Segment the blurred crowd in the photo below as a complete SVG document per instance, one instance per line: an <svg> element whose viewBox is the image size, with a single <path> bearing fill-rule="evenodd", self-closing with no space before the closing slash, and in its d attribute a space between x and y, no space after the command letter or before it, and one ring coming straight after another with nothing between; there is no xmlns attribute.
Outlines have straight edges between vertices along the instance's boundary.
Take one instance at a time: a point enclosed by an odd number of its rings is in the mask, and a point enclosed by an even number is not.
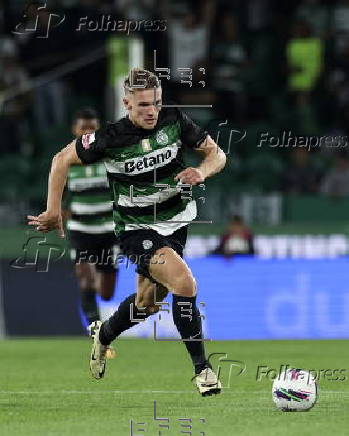
<svg viewBox="0 0 349 436"><path fill-rule="evenodd" d="M212 120L229 120L230 124L247 132L246 140L233 145L235 168L224 177L233 177L236 185L257 186L263 191L279 191L290 193L344 196L349 194L348 132L349 128L349 0L300 0L296 1L274 0L179 0L175 2L148 0L70 0L40 2L0 1L0 125L2 154L37 158L43 155L50 139L61 140L62 129L68 132L71 114L84 103L96 107L102 117L109 117L106 108L107 56L97 54L114 32L93 30L81 25L82 16L99 24L102 16L119 20L136 20L143 23L157 21L163 26L158 32L141 25L134 34L143 39L145 47L145 67L154 69L153 50L157 49L157 66L163 67L162 80L166 98L182 104L214 105L191 114L205 124ZM268 132L276 137L286 130L297 138L324 137L335 139L309 147L281 144L278 148L270 144L258 149L256 145L262 132Z"/></svg>
<svg viewBox="0 0 349 436"><path fill-rule="evenodd" d="M246 225L242 216L238 215L233 215L230 219L223 235L220 237L218 246L209 254L213 254L222 255L228 257L235 255L255 255L254 240L254 236L250 228Z"/></svg>

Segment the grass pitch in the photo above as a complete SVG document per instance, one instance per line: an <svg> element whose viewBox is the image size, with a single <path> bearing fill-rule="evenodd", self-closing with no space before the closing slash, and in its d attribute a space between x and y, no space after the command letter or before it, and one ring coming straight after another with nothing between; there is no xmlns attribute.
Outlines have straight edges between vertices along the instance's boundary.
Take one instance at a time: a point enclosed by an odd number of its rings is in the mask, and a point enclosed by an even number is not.
<svg viewBox="0 0 349 436"><path fill-rule="evenodd" d="M174 342L128 339L121 339L115 343L118 355L115 360L109 361L105 378L98 382L89 376L88 363L90 348L90 339L56 339L14 339L0 342L0 436L88 436L92 435L115 436L179 436L183 435L228 436L285 436L299 434L303 436L317 436L335 434L339 436L349 434L349 352L348 341L254 341L208 342L206 346L208 353L227 353L227 358L243 361L246 366L245 372L237 376L238 369L233 366L229 382L229 367L222 364L222 381L225 388L220 395L202 399L191 383L192 368L183 344ZM281 364L308 369L323 370L319 383L319 401L313 409L304 413L283 413L275 409L271 397L271 380L263 376L261 381L257 381L258 366L267 366L278 370ZM345 375L345 380L328 380L335 377L327 370L342 369L341 378ZM212 361L216 367L219 356L214 356ZM154 419L154 401L156 405L157 420Z"/></svg>

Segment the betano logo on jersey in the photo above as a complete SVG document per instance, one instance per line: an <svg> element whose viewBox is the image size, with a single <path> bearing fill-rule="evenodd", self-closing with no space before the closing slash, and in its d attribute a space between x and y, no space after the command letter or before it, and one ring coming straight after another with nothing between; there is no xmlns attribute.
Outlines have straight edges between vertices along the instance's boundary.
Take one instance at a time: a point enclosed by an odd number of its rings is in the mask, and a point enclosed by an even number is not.
<svg viewBox="0 0 349 436"><path fill-rule="evenodd" d="M171 160L172 154L169 148L166 152L160 153L150 157L145 156L141 158L132 160L125 162L125 173L131 173L135 171L139 171L145 169L152 168L156 165L165 163Z"/></svg>

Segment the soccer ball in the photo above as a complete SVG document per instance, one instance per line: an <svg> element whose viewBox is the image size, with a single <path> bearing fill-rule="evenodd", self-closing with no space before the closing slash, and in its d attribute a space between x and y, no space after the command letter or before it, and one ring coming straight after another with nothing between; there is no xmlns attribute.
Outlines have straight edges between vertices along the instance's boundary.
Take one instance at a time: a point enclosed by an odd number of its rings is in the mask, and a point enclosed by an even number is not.
<svg viewBox="0 0 349 436"><path fill-rule="evenodd" d="M296 369L283 370L274 380L272 390L272 398L277 408L283 411L308 411L315 405L317 398L317 385L316 380L312 374L307 371L300 369Z"/></svg>

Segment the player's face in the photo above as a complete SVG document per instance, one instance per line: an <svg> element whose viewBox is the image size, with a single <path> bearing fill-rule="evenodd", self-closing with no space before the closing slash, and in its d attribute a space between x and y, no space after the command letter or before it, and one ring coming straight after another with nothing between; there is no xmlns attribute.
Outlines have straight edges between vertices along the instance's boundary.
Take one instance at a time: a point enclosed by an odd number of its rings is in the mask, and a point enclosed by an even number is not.
<svg viewBox="0 0 349 436"><path fill-rule="evenodd" d="M75 122L72 127L72 132L75 137L79 137L83 135L92 133L99 129L99 123L97 119L84 119L80 118L75 121Z"/></svg>
<svg viewBox="0 0 349 436"><path fill-rule="evenodd" d="M135 125L149 130L154 128L157 123L159 113L161 109L162 97L162 91L160 87L156 89L151 89L137 90L125 97L124 102L125 106L128 111L130 119Z"/></svg>

